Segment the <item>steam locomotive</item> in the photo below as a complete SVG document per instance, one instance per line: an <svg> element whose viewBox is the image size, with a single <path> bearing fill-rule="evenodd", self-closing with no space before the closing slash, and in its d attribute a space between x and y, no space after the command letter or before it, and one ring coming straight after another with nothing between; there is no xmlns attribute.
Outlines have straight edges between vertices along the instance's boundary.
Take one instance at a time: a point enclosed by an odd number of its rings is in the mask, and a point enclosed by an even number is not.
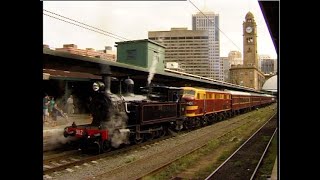
<svg viewBox="0 0 320 180"><path fill-rule="evenodd" d="M102 73L103 82L97 82L93 83L93 89L94 93L89 108L93 118L92 123L83 125L77 125L74 123L70 126L64 128L64 137L75 136L81 141L80 146L81 150L85 151L90 147L95 146L101 152L109 151L113 147L119 147L121 144L140 143L144 140L148 140L166 135L169 129L174 130L181 130L185 119L185 109L187 104L177 100L182 89L180 88L163 86L151 87L152 86L140 89L147 94L145 95L137 95L133 93L134 85L133 80L129 79L124 80L125 86L125 93L120 95L113 94L110 90L110 73L106 71Z"/></svg>
<svg viewBox="0 0 320 180"><path fill-rule="evenodd" d="M94 146L100 152L110 151L112 147L118 148L121 144L127 144L134 143L138 144L145 140L150 140L156 137L161 137L166 135L170 131L179 131L183 129L192 129L210 124L223 119L252 109L270 104L276 101L274 96L269 95L226 90L218 90L190 87L147 86L141 89L146 95L137 95L133 93L134 82L130 79L124 80L125 86L125 93L120 95L113 94L110 90L110 85L111 81L110 76L111 74L108 68L101 72L103 82L97 82L93 83L94 96L92 98L90 105L90 109L93 119L91 124L81 125L72 124L64 129L64 137L75 136L81 141L80 146L81 150L85 151L90 147Z"/></svg>

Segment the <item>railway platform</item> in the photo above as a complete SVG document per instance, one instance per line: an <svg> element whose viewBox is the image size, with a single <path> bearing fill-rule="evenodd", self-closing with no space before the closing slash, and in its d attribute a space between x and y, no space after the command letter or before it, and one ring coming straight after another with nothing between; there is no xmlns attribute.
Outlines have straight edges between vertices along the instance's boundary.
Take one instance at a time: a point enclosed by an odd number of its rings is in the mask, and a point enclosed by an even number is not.
<svg viewBox="0 0 320 180"><path fill-rule="evenodd" d="M50 121L43 124L43 132L50 131L56 129L60 129L72 124L74 121L77 124L83 124L90 123L92 120L90 115L88 114L71 114L73 115L69 115L67 119L66 119L62 117L58 117L56 124L56 126L52 126L52 122Z"/></svg>

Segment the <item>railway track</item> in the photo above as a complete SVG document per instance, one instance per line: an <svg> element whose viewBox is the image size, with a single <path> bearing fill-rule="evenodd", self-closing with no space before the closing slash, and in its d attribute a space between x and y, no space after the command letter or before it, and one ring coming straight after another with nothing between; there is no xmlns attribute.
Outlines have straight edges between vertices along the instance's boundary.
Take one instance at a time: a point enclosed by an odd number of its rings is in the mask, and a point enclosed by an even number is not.
<svg viewBox="0 0 320 180"><path fill-rule="evenodd" d="M78 162L89 157L89 155L83 154L79 151L78 150L74 150L72 151L68 151L64 153L56 154L52 155L49 157L44 157L43 164L43 174L47 174L53 172L65 169L74 164L76 165L77 163Z"/></svg>
<svg viewBox="0 0 320 180"><path fill-rule="evenodd" d="M257 175L257 173L262 164L262 162L266 154L266 152L267 152L274 137L277 132L278 128L277 130L277 127L273 134L268 143L267 146L264 151L256 167L254 172L253 172L251 177L250 180L252 180L256 179Z"/></svg>
<svg viewBox="0 0 320 180"><path fill-rule="evenodd" d="M169 149L165 151L161 151L152 155L152 156L137 160L129 164L124 165L113 169L107 172L101 174L94 177L94 179L104 179L108 177L108 179L142 179L155 173L169 166L176 161L200 149L208 144L207 139L211 137L216 132L209 132L199 136L197 136L192 139L187 141L182 144L176 145L175 149L179 149L182 151L182 155L168 160L166 158L167 155L170 156L171 150ZM228 130L217 138L223 137L223 136L244 126L252 121L254 121L257 119L252 119L245 122L244 123L242 117L241 119L228 125ZM155 164L150 167L144 167L147 162L150 166L150 161L151 159L156 162L160 162L160 163ZM199 146L197 145L193 145L193 141L198 141L203 140L203 144ZM127 177L120 176L124 171L129 172ZM134 170L133 169L141 169L141 172ZM187 147L189 148L179 148L180 147ZM131 170L130 170L133 166L134 168ZM136 168L140 166L142 168ZM226 128L225 126L221 128Z"/></svg>
<svg viewBox="0 0 320 180"><path fill-rule="evenodd" d="M138 178L137 179L141 180L149 176L151 176L171 165L182 158L187 156L204 147L208 145L209 141L208 143L202 145L196 148L191 150L183 155L178 157L177 158L172 160L161 166L150 172L145 173L145 174ZM241 125L230 130L219 136L216 138L218 139L222 138L228 134L239 129L248 124L252 121L254 121L257 119L252 119L254 120L248 121ZM181 178L175 177L171 179L179 179ZM236 124L237 124L237 122L233 123Z"/></svg>
<svg viewBox="0 0 320 180"><path fill-rule="evenodd" d="M212 180L212 179L216 180L229 179L246 180L250 179L251 180L254 178L257 171L268 148L273 137L277 130L277 115L275 114L259 129L246 141L232 154L214 171L205 179L208 180Z"/></svg>
<svg viewBox="0 0 320 180"><path fill-rule="evenodd" d="M79 151L73 151L61 156L46 159L43 161L44 167L43 173L44 175L59 171L66 170L68 170L68 168L72 167L86 163L91 162L95 163L95 159L96 160L103 158L114 156L122 154L139 147L146 146L153 144L165 139L172 137L173 136L167 136L142 143L117 149L112 151L97 155L84 154Z"/></svg>
<svg viewBox="0 0 320 180"><path fill-rule="evenodd" d="M62 152L58 152L50 154L43 155L43 164L45 165L51 163L49 162L59 161L60 159L64 159L71 156L79 155L81 154L80 151L76 150L70 150L68 151Z"/></svg>

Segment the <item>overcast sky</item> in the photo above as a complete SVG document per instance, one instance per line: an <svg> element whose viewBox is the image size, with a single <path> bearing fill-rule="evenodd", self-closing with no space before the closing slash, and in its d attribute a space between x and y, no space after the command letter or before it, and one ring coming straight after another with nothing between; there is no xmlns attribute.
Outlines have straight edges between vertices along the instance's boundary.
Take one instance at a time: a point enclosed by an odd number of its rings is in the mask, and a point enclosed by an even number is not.
<svg viewBox="0 0 320 180"><path fill-rule="evenodd" d="M148 31L168 31L173 27L187 27L190 31L192 28L192 14L198 13L198 9L192 5L189 1L90 1L43 1L43 7L44 9L95 27L131 40L144 39L148 39ZM245 19L245 16L249 11L253 13L257 24L258 40L258 54L269 55L275 59L277 55L272 40L262 13L257 0L190 0L203 12L209 11L220 14L220 57L226 57L230 51L235 50L240 51L243 55L243 39L242 24ZM58 48L63 46L63 44L77 44L79 49L92 48L97 50L104 49L104 46L111 46L115 50L114 44L120 40L81 28L53 18L43 15L43 43L48 45L52 48ZM56 16L44 11L44 13L57 17Z"/></svg>

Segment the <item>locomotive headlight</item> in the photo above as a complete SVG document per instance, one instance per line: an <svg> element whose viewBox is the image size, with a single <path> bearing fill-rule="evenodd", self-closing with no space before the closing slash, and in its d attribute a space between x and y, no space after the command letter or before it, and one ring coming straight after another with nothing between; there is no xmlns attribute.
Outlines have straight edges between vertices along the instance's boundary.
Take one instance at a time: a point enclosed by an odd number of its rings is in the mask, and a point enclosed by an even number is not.
<svg viewBox="0 0 320 180"><path fill-rule="evenodd" d="M94 91L98 91L99 89L99 84L95 82L94 84L93 82L93 89Z"/></svg>
<svg viewBox="0 0 320 180"><path fill-rule="evenodd" d="M194 102L190 101L186 103L191 106L194 104L192 103Z"/></svg>
<svg viewBox="0 0 320 180"><path fill-rule="evenodd" d="M94 91L97 91L95 92L99 91L103 91L105 88L105 84L102 82L101 82L97 81L99 82L94 82L92 87Z"/></svg>

